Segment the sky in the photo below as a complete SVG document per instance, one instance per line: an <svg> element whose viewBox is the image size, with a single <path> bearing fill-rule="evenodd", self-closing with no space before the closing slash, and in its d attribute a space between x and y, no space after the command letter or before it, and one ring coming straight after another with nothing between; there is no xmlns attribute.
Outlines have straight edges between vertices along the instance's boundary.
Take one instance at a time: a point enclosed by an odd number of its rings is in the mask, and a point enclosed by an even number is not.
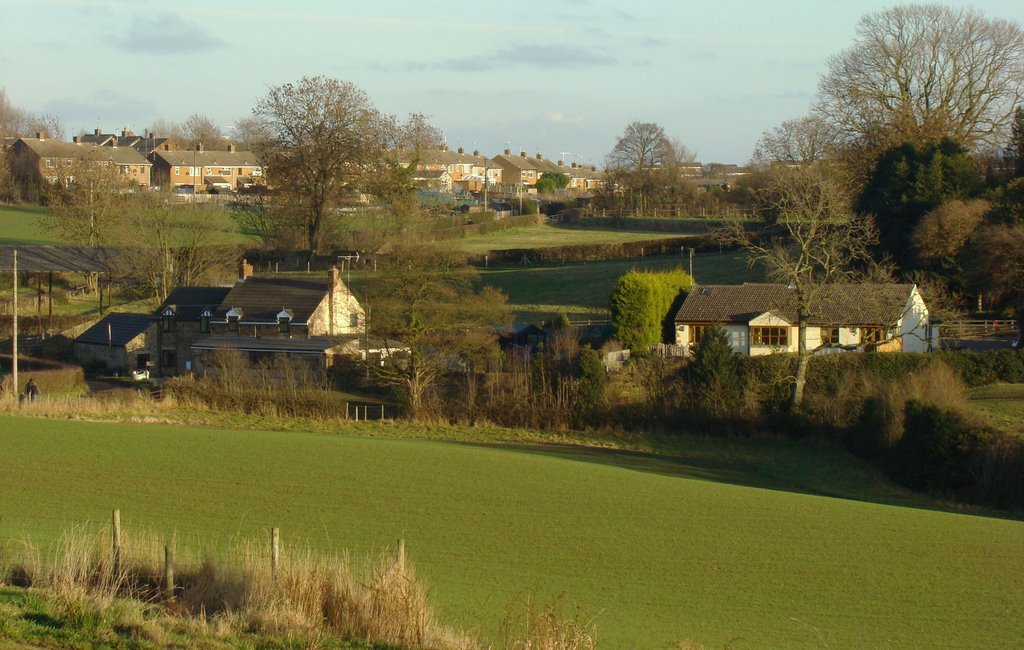
<svg viewBox="0 0 1024 650"><path fill-rule="evenodd" d="M197 112L227 129L250 111L271 86L321 74L362 87L379 110L402 117L422 112L445 133L448 144L494 156L507 147L555 159L601 165L628 122L656 122L705 162L746 162L763 131L807 113L828 58L853 45L859 17L894 4L872 0L720 0L716 2L681 0L555 0L502 3L436 1L252 0L245 2L101 0L0 0L5 27L0 42L0 82L13 104L34 113L53 113L61 118L68 136L98 128L109 133L127 127L139 134L158 119L180 121ZM981 0L971 5L988 17L1024 22L1024 1Z"/></svg>

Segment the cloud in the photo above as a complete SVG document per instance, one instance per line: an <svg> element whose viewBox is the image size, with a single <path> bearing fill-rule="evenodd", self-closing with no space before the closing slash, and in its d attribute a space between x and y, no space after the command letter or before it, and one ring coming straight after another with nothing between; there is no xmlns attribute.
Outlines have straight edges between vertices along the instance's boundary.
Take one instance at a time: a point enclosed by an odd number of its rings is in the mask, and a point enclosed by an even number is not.
<svg viewBox="0 0 1024 650"><path fill-rule="evenodd" d="M142 52L152 54L192 54L198 51L214 49L224 46L224 41L212 35L199 25L167 11L153 16L136 16L132 18L124 34L113 41L121 50L134 53Z"/></svg>
<svg viewBox="0 0 1024 650"><path fill-rule="evenodd" d="M406 69L413 71L432 69L442 69L460 72L482 72L511 67L531 67L545 69L589 68L614 65L619 62L615 57L583 48L559 45L525 45L520 47L505 48L493 53L469 57L451 58L433 62L413 62L406 65Z"/></svg>
<svg viewBox="0 0 1024 650"><path fill-rule="evenodd" d="M579 116L570 116L558 111L551 111L543 113L542 118L545 122L553 124L564 124L578 125L583 124L583 118Z"/></svg>
<svg viewBox="0 0 1024 650"><path fill-rule="evenodd" d="M126 124L124 120L142 120L150 118L158 112L152 100L123 95L109 89L101 89L90 98L67 97L54 99L46 103L43 112L58 114L72 133L79 127L90 131L94 127L99 127L107 130L129 126L138 131L145 125L130 121Z"/></svg>

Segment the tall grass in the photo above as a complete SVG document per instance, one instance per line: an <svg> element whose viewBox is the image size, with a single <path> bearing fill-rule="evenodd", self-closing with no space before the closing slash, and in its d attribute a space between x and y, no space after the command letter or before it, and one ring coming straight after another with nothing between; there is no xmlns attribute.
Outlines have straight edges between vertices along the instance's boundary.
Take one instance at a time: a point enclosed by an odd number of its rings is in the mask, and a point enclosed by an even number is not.
<svg viewBox="0 0 1024 650"><path fill-rule="evenodd" d="M171 597L164 585L164 545L157 534L134 534L123 537L120 566L116 569L109 533L78 527L66 532L50 548L40 549L25 541L6 566L0 566L2 582L37 589L53 600L59 613L76 627L133 629L133 635L159 641L168 629L184 627L199 635L227 636L245 634L315 638L326 633L347 640L409 648L469 649L492 648L551 650L585 650L595 647L592 623L577 610L573 617L563 618L559 607L527 603L523 611L511 610L503 621L498 646L439 623L429 606L426 589L407 560L395 561L395 554L388 549L354 567L347 553L326 555L300 547L283 547L278 565L272 568L269 549L252 541L238 542L225 551L204 551L173 540L175 587Z"/></svg>

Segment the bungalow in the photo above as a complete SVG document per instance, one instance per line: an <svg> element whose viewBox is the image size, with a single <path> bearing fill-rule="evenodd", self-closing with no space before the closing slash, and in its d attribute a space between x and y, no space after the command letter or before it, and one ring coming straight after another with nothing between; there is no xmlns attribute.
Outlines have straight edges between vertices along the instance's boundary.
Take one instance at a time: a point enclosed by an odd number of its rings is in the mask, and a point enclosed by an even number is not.
<svg viewBox="0 0 1024 650"><path fill-rule="evenodd" d="M824 287L811 304L808 323L807 349L818 352L832 352L845 350L922 352L937 348L938 328L931 321L927 307L915 284L837 284ZM692 288L674 318L676 345L693 346L699 343L705 331L711 327L721 327L727 332L733 350L738 354L761 355L776 352L797 352L799 347L795 290L782 284L747 283L742 285L700 285Z"/></svg>

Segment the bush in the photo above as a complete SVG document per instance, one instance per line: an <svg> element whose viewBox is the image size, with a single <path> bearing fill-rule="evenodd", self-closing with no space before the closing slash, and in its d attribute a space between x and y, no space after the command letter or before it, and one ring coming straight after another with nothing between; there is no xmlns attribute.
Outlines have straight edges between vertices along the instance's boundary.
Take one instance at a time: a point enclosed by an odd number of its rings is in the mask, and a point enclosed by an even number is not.
<svg viewBox="0 0 1024 650"><path fill-rule="evenodd" d="M21 386L13 387L13 377L10 373L4 375L0 384L4 393L13 389L20 393L28 379L34 379L43 397L54 395L65 395L86 392L83 369L79 366L60 363L48 360L26 357L19 354L19 382ZM0 355L0 364L6 372L10 371L12 363L12 356L8 354Z"/></svg>
<svg viewBox="0 0 1024 650"><path fill-rule="evenodd" d="M907 401L905 409L905 424L903 436L893 449L888 464L890 473L896 480L914 489L958 489L971 486L975 479L970 469L970 462L985 443L988 432L962 413L914 399Z"/></svg>
<svg viewBox="0 0 1024 650"><path fill-rule="evenodd" d="M977 499L1004 508L1024 508L1024 439L997 431L974 454L972 469L977 479Z"/></svg>
<svg viewBox="0 0 1024 650"><path fill-rule="evenodd" d="M901 396L890 393L867 397L863 402L859 415L854 425L847 430L844 436L845 445L851 452L861 457L870 458L878 457L890 451L902 439L904 424L904 400Z"/></svg>
<svg viewBox="0 0 1024 650"><path fill-rule="evenodd" d="M706 330L703 337L695 350L694 359L687 367L685 374L690 396L690 402L699 414L717 420L734 417L741 411L743 387L739 364L732 351L727 333L721 328L713 327Z"/></svg>

